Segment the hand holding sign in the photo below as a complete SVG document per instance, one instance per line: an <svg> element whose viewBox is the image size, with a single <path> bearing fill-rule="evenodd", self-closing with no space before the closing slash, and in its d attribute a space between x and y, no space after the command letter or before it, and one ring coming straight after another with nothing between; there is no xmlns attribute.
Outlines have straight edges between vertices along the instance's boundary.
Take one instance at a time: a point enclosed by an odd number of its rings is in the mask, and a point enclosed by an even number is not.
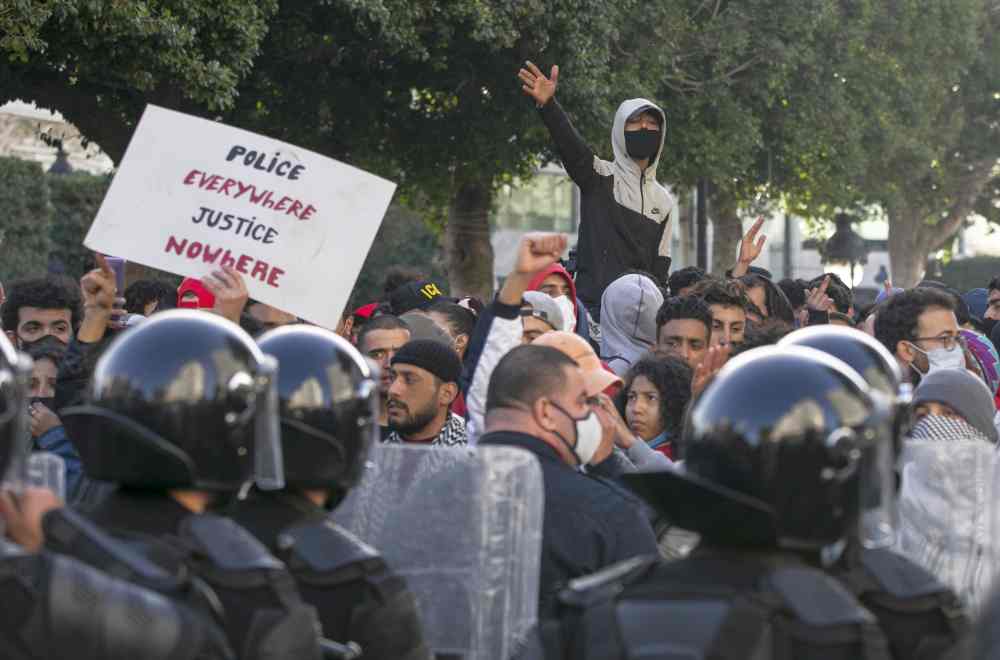
<svg viewBox="0 0 1000 660"><path fill-rule="evenodd" d="M202 284L215 296L215 304L213 312L239 325L240 318L248 300L249 296L245 282L240 273L230 266L223 266L222 270L215 271L203 279Z"/></svg>

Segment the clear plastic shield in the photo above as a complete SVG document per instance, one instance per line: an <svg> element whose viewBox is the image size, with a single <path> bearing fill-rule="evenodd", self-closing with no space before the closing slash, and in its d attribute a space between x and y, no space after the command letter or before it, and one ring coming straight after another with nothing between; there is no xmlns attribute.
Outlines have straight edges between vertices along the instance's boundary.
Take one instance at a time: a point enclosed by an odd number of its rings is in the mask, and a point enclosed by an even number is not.
<svg viewBox="0 0 1000 660"><path fill-rule="evenodd" d="M279 366L276 359L266 354L261 361L257 378L257 399L254 432L255 436L254 449L254 479L257 487L263 490L280 490L285 487L283 455L280 437L280 416L277 389L277 375Z"/></svg>
<svg viewBox="0 0 1000 660"><path fill-rule="evenodd" d="M493 447L442 449L381 445L374 448L364 478L332 516L336 521L382 552L389 566L404 577L418 601L425 637L435 653L469 660L491 660L509 657L516 644L536 622L537 612L544 492L541 471L533 454L514 448Z"/></svg>
<svg viewBox="0 0 1000 660"><path fill-rule="evenodd" d="M998 488L996 448L980 439L956 439L943 441L923 440L906 440L900 462L901 482L897 551L923 567L956 592L973 614L978 612L994 581L999 559L1000 526L997 517Z"/></svg>

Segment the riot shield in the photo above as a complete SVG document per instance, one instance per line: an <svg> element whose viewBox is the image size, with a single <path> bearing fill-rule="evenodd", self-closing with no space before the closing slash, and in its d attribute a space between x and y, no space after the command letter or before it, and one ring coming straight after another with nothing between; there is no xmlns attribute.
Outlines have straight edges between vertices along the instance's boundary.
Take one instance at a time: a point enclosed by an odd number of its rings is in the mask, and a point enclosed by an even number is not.
<svg viewBox="0 0 1000 660"><path fill-rule="evenodd" d="M899 461L901 484L898 505L898 529L895 549L932 574L956 593L974 615L979 612L994 580L998 558L997 497L997 448L981 439L956 439L946 441L906 439Z"/></svg>
<svg viewBox="0 0 1000 660"><path fill-rule="evenodd" d="M374 447L363 479L333 515L334 520L380 551L392 569L403 576L417 599L425 638L439 659L488 660L507 658L536 620L538 597L544 489L540 468L534 455L516 448L490 447L449 449L382 445Z"/></svg>

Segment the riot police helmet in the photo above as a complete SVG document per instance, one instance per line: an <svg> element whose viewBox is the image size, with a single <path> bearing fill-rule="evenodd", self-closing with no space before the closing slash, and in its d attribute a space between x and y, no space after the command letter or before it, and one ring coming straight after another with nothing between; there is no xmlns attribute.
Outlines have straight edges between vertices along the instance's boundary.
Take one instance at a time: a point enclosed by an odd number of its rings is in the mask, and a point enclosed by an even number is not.
<svg viewBox="0 0 1000 660"><path fill-rule="evenodd" d="M290 325L267 332L257 340L261 350L277 359L280 367L277 386L286 484L290 487L332 490L342 497L358 481L377 431L376 412L376 381L369 366L357 349L344 339L327 330L307 325Z"/></svg>
<svg viewBox="0 0 1000 660"><path fill-rule="evenodd" d="M626 476L625 481L678 526L700 533L705 540L720 545L755 545L809 551L845 545L857 523L860 461L865 425L875 410L865 382L843 362L811 348L770 346L754 349L730 360L690 408L679 445L684 470L651 475Z"/></svg>
<svg viewBox="0 0 1000 660"><path fill-rule="evenodd" d="M881 343L863 332L850 328L827 325L821 325L801 329L789 334L779 342L778 346L804 346L819 350L843 361L856 371L867 383L879 413L869 424L869 433L865 436L874 441L863 448L863 458L861 540L866 547L888 547L895 541L895 512L897 485L893 471L902 448L902 440L910 427L912 392L911 384L904 382L898 362Z"/></svg>
<svg viewBox="0 0 1000 660"><path fill-rule="evenodd" d="M61 410L62 419L90 477L139 488L156 489L186 488L209 491L236 492L255 482L264 490L284 487L278 425L276 386L277 362L265 354L239 326L209 312L190 310L171 310L157 315L118 336L98 360L82 405Z"/></svg>

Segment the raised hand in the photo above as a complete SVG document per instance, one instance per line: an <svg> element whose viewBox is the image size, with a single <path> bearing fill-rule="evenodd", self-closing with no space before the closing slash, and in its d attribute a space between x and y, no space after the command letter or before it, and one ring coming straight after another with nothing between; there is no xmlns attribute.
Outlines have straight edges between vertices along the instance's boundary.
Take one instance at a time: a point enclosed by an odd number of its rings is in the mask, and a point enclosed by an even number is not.
<svg viewBox="0 0 1000 660"><path fill-rule="evenodd" d="M77 340L86 343L94 343L100 341L109 327L115 327L112 316L118 293L115 274L101 254L95 254L97 267L84 275L80 281L81 293L83 300L84 316L77 333Z"/></svg>
<svg viewBox="0 0 1000 660"><path fill-rule="evenodd" d="M827 275L820 286L814 289L807 290L806 294L806 306L810 309L823 312L829 312L833 307L833 300L826 293L831 278Z"/></svg>
<svg viewBox="0 0 1000 660"><path fill-rule="evenodd" d="M226 265L220 270L216 270L202 280L203 284L215 297L213 312L237 324L248 300L249 296L244 280L239 272L231 266Z"/></svg>
<svg viewBox="0 0 1000 660"><path fill-rule="evenodd" d="M736 266L732 272L733 277L741 277L747 273L751 264L760 256L767 238L766 235L762 235L757 239L757 235L764 223L764 217L759 217L743 237L740 246L740 250Z"/></svg>
<svg viewBox="0 0 1000 660"><path fill-rule="evenodd" d="M730 348L727 344L726 346L713 346L706 352L705 356L694 372L691 385L692 399L697 398L718 372L722 369L729 357L730 353Z"/></svg>
<svg viewBox="0 0 1000 660"><path fill-rule="evenodd" d="M546 77L534 63L526 61L524 66L519 70L518 77L521 82L524 93L534 99L538 106L544 106L554 97L558 81L559 69L558 65L554 65L551 69L550 77Z"/></svg>
<svg viewBox="0 0 1000 660"><path fill-rule="evenodd" d="M523 294L533 276L557 262L568 245L568 238L565 234L538 232L533 232L523 235L519 243L514 269L506 279L498 297L501 302L508 305L520 305Z"/></svg>

